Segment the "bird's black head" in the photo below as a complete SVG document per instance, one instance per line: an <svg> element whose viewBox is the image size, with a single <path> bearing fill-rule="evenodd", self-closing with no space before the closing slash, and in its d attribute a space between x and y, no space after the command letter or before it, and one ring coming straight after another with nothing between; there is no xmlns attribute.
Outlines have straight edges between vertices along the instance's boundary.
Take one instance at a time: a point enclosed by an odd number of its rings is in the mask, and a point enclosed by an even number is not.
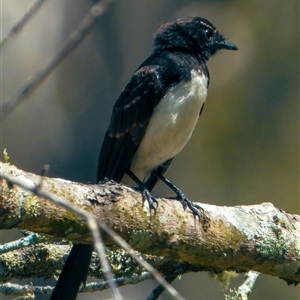
<svg viewBox="0 0 300 300"><path fill-rule="evenodd" d="M222 49L237 50L238 48L234 45L226 41L226 40L208 20L198 17L189 17L185 18L180 18L171 23L166 23L161 25L156 34L154 42L154 50L173 49L182 49L190 51L199 55L205 60L207 60L217 52Z"/></svg>

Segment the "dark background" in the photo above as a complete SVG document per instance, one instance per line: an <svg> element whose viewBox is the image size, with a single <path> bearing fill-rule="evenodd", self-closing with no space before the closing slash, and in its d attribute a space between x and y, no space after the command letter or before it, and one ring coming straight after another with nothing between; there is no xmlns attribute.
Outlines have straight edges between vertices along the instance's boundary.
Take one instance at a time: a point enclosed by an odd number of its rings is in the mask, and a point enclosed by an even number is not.
<svg viewBox="0 0 300 300"><path fill-rule="evenodd" d="M271 202L276 206L292 213L299 213L299 19L298 0L283 1L279 0L225 1L134 0L113 2L84 42L58 67L44 83L1 124L1 151L6 148L13 164L27 171L39 173L46 162L50 164L49 176L58 177L83 182L94 182L99 149L108 124L113 104L131 75L139 65L152 51L153 35L162 22L171 21L178 17L199 15L210 20L222 34L239 47L239 51L225 51L212 58L208 63L211 79L207 103L190 142L174 161L166 176L182 189L191 200L221 205L238 205ZM1 51L1 99L4 103L23 82L43 66L80 22L91 6L91 1L73 0L52 0L47 2L18 36L10 41ZM173 284L186 299L224 299L222 285L204 273L184 275ZM289 287L282 280L261 274L249 299L279 300L284 299L299 299L299 287ZM34 1L9 0L2 3L2 35L6 33ZM157 283L149 281L139 285L125 287L120 290L127 299L143 299ZM79 299L109 299L109 293L82 295ZM159 185L155 193L162 196L169 195L169 190ZM236 287L244 280L241 274L233 283ZM5 233L1 233L2 243L6 240ZM165 293L160 299L170 299Z"/></svg>

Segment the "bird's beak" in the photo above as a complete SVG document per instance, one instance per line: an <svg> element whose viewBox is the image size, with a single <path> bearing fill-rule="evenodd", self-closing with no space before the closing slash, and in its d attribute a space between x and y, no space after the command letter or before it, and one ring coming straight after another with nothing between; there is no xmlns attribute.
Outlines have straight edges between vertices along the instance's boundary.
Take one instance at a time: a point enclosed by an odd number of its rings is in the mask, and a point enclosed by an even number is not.
<svg viewBox="0 0 300 300"><path fill-rule="evenodd" d="M223 41L219 43L219 47L223 49L234 50L238 50L238 49L234 44L230 43L227 41Z"/></svg>

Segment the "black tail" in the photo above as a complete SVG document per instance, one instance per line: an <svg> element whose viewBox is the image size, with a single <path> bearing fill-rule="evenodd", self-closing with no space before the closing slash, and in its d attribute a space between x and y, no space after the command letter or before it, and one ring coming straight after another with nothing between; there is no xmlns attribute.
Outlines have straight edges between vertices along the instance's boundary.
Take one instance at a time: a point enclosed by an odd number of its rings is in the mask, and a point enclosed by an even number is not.
<svg viewBox="0 0 300 300"><path fill-rule="evenodd" d="M122 178L130 166L130 162L138 147L132 140L129 134L119 138L111 138L108 133L106 133L99 157L97 177L97 182L104 180L105 177L120 182ZM61 273L60 276L50 300L75 300L81 283L85 283L93 249L93 245L79 244L73 246ZM151 190L159 179L153 173L146 184L149 190ZM156 172L162 174L165 172L172 160L172 158L157 168Z"/></svg>
<svg viewBox="0 0 300 300"><path fill-rule="evenodd" d="M50 300L75 300L80 286L82 282L85 283L87 278L88 270L90 263L93 247L92 245L82 244L74 244L61 273L59 279L51 296Z"/></svg>
<svg viewBox="0 0 300 300"><path fill-rule="evenodd" d="M79 289L82 282L85 283L93 249L93 245L79 244L73 246L61 273L59 279L51 296L50 300L75 300ZM114 180L118 182L121 180L130 164L131 157L136 151L137 147L131 140L130 136L118 139L109 137L108 133L106 133L99 157L99 161L97 177L97 182L104 179L106 177ZM123 148L127 151L122 151Z"/></svg>

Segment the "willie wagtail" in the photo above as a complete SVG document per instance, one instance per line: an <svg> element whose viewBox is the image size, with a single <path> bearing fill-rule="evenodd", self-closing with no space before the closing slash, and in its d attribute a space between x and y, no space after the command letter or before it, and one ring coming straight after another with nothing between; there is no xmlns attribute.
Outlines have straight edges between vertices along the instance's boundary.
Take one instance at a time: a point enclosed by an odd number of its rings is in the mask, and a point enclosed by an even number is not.
<svg viewBox="0 0 300 300"><path fill-rule="evenodd" d="M178 19L170 23L162 24L156 34L154 41L154 50L150 57L143 62L133 75L121 93L114 106L109 126L103 141L98 164L97 182L109 179L120 182L126 173L134 180L142 194L143 200L149 202L150 209L155 209L156 200L150 193L158 180L164 181L176 194L175 198L180 200L184 207L188 206L192 211L194 215L200 216L199 211L185 196L181 191L163 176L175 155L179 153L189 140L206 101L209 79L209 74L206 64L208 59L222 49L237 50L236 46L228 42L208 20L198 17L189 17ZM80 244L73 246L59 279L51 299L75 299L81 282L85 282L93 246Z"/></svg>

